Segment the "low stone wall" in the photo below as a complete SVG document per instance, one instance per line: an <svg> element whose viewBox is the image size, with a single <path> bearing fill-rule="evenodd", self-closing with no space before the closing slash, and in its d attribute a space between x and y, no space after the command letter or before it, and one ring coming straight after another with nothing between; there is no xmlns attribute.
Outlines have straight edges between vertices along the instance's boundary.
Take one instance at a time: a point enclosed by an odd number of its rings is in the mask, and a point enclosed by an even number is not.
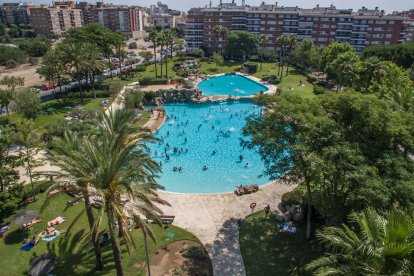
<svg viewBox="0 0 414 276"><path fill-rule="evenodd" d="M181 88L175 89L161 89L157 91L153 92L146 92L149 93L154 93L155 97L153 98L151 103L157 106L166 103L175 103L179 102L186 103L202 103L229 100L251 99L254 96L239 96L235 97L230 95L204 96L200 90L196 88L191 89Z"/></svg>
<svg viewBox="0 0 414 276"><path fill-rule="evenodd" d="M181 88L178 88L174 89L161 89L157 91L153 92L147 92L150 93L155 93L155 96L152 103L155 105L159 105L165 103L186 102L186 103L191 102L197 102L203 97L202 93L199 89L195 88L191 89Z"/></svg>

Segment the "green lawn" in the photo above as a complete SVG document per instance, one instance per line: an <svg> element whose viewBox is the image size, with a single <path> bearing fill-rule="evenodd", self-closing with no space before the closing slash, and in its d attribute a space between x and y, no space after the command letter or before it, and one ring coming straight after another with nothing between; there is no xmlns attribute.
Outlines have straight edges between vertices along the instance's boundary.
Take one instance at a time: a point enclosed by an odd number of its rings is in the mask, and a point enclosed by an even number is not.
<svg viewBox="0 0 414 276"><path fill-rule="evenodd" d="M313 85L307 81L306 77L295 72L295 70L292 70L290 74L282 79L281 83L277 85L278 87L282 88L282 93L285 93L296 94L306 98L311 98L316 96L313 92ZM302 82L305 86L299 86L301 80ZM290 86L294 90L288 90Z"/></svg>
<svg viewBox="0 0 414 276"><path fill-rule="evenodd" d="M106 267L105 271L98 273L94 273L92 269L94 265L94 256L92 248L89 242L81 243L81 238L88 234L87 220L84 211L84 204L82 201L76 205L71 207L66 207L66 202L72 198L64 194L55 196L51 203L40 215L45 221L34 226L30 233L26 234L18 230L19 226L14 223L12 216L4 222L9 225L11 229L2 237L0 237L0 259L1 275L27 275L27 270L29 266L29 262L32 257L44 254L53 254L57 256L57 262L54 275L115 275L114 264L112 260L112 251L110 246L103 248ZM126 246L122 244L123 256L123 264L126 275L145 275L145 253L142 233L132 228L131 234L136 246L136 252L132 247L130 256L126 251ZM22 252L18 249L23 245L23 238L31 238L42 230L46 228L46 222L53 219L58 216L64 216L67 221L55 228L61 230L67 230L68 232L49 242L41 240L37 246L28 252ZM170 226L165 229L155 225L152 228L156 234L158 240L156 244L150 241L149 246L150 255L153 256L158 248L164 247L168 244L180 240L191 240L200 242L195 236L184 230L174 226ZM44 195L38 195L38 201L29 205L18 211L29 210L39 210L44 200ZM170 239L166 238L169 232L174 233L174 237ZM107 221L104 219L101 224L106 226Z"/></svg>
<svg viewBox="0 0 414 276"><path fill-rule="evenodd" d="M314 240L309 242L305 238L305 228L299 224L298 231L295 235L278 231L278 223L273 215L266 219L264 211L260 211L251 215L242 222L240 233L240 246L247 275L255 276L256 275L310 275L303 268L307 263L316 258L321 254L321 246Z"/></svg>
<svg viewBox="0 0 414 276"><path fill-rule="evenodd" d="M69 99L64 99L54 100L48 101L41 104L41 113L38 117L34 119L36 129L42 130L48 125L63 119L65 114L70 111L75 107L80 105L80 99L67 98ZM98 111L102 111L104 110L100 105L102 101L110 98L90 98L88 99L84 99L84 103L83 107L85 110ZM10 115L10 119L13 123L22 118L19 113L14 113Z"/></svg>

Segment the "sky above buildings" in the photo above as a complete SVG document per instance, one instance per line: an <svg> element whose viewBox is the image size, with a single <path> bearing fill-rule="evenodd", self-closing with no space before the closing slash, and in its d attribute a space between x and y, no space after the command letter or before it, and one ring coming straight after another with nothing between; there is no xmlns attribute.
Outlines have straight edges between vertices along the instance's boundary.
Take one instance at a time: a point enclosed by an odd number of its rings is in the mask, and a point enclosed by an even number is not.
<svg viewBox="0 0 414 276"><path fill-rule="evenodd" d="M278 6L298 6L302 8L310 8L315 7L317 3L321 6L328 6L332 4L339 9L346 9L351 8L356 10L364 6L368 8L374 8L378 6L379 8L384 10L388 13L397 10L401 10L414 9L414 0L334 0L336 1L328 0L278 0ZM186 11L192 7L203 7L209 3L209 0L162 0L161 2L168 4L170 8L180 10ZM152 4L156 4L157 0L104 0L105 3L122 4L145 6L149 7ZM263 1L259 0L246 0L246 4L251 5L258 5ZM51 3L51 0L25 0L34 3ZM17 0L0 0L0 3L7 2L17 2ZM220 0L212 0L213 6L217 6ZM86 1L92 3L97 2L94 0L76 0L79 1ZM236 0L236 3L240 4L242 0ZM275 1L265 1L268 3L274 3ZM225 0L222 2L229 2L232 0Z"/></svg>

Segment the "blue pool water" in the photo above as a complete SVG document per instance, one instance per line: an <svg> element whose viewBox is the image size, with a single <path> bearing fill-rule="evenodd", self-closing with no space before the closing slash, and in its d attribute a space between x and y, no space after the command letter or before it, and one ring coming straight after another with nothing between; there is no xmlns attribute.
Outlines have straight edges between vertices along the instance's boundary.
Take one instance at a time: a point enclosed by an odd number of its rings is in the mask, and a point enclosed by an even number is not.
<svg viewBox="0 0 414 276"><path fill-rule="evenodd" d="M268 178L264 177L258 178L264 171L264 166L257 151L242 148L239 141L242 136L242 129L245 125L245 119L248 115L262 111L259 107L250 102L221 102L212 104L166 104L165 109L169 118L156 134L157 138L164 139L160 143L150 144L151 156L158 162L162 162L162 172L158 182L168 191L186 193L211 193L230 192L234 190L236 186L243 184L263 184L268 182ZM182 167L182 172L174 171L174 167ZM174 148L178 148L180 152L174 153ZM243 155L243 161L239 160L239 155ZM167 160L165 153L169 155L169 160ZM207 169L203 170L205 164Z"/></svg>
<svg viewBox="0 0 414 276"><path fill-rule="evenodd" d="M261 91L266 91L269 89L267 87L261 84L243 76L234 74L229 75L224 75L210 78L203 81L199 83L198 87L203 93L203 94L208 96L213 95L222 95L245 96L249 96L260 92Z"/></svg>

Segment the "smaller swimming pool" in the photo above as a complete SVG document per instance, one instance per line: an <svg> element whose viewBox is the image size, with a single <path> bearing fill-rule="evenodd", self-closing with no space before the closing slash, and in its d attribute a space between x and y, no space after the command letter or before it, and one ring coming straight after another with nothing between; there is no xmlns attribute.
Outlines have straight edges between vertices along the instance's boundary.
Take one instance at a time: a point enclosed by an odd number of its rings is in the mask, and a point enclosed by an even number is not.
<svg viewBox="0 0 414 276"><path fill-rule="evenodd" d="M249 96L258 93L261 91L266 91L269 89L267 87L259 83L241 75L233 74L228 74L210 78L199 83L198 88L202 91L204 95L208 96L217 95Z"/></svg>

